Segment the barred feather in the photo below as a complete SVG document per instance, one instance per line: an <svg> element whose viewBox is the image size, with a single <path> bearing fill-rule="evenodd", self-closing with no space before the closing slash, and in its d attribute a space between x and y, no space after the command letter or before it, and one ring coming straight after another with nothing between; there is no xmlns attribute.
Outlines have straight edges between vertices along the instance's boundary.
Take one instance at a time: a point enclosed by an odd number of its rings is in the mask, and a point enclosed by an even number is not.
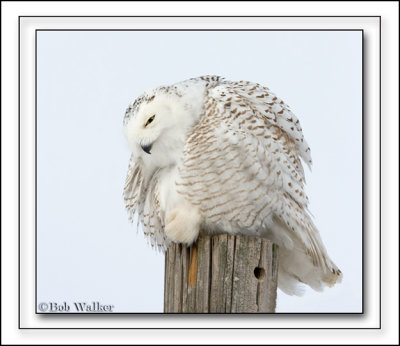
<svg viewBox="0 0 400 346"><path fill-rule="evenodd" d="M305 179L302 160L310 167L312 163L310 148L304 138L300 122L287 105L267 88L255 83L242 81L232 82L216 76L204 76L167 87L156 88L141 96L128 110L124 120L128 135L128 140L132 140L129 130L140 136L145 134L135 122L143 121L152 104L162 113L165 107L174 111L168 115L175 123L151 141L159 146L153 147L151 156L143 154L138 148L137 155L132 155L124 191L125 202L131 218L137 209L145 235L149 236L152 244L162 250L167 248L169 241L165 234L165 216L174 200L182 199L199 210L203 219L202 228L209 232L222 232L267 237L280 246L279 287L289 294L301 294L297 283L304 283L317 290L341 281L342 273L330 259L323 244L318 231L308 212L308 198L304 189Z"/></svg>

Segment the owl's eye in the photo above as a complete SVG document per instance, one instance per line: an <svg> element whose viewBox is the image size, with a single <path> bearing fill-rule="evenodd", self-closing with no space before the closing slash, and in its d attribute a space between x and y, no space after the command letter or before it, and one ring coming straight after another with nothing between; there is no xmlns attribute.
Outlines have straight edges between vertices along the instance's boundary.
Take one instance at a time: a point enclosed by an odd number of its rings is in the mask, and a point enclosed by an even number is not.
<svg viewBox="0 0 400 346"><path fill-rule="evenodd" d="M154 120L155 116L156 115L154 115L150 117L147 121L145 125L145 128L147 126Z"/></svg>

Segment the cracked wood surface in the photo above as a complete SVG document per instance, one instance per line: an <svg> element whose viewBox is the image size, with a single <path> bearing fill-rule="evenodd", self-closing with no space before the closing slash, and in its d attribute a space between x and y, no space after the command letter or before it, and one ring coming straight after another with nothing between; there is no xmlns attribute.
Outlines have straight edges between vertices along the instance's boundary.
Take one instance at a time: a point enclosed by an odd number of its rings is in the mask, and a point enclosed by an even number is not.
<svg viewBox="0 0 400 346"><path fill-rule="evenodd" d="M237 235L220 234L222 235L201 235L196 243L189 247L172 243L166 252L165 261L164 307L164 313L274 313L276 304L277 284L277 255L278 247L266 239Z"/></svg>

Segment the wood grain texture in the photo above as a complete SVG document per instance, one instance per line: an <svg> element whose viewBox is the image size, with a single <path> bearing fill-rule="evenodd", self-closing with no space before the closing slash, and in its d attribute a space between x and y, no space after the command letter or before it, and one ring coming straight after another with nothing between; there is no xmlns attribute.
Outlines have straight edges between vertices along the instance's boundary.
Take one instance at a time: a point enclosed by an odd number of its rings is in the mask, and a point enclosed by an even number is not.
<svg viewBox="0 0 400 346"><path fill-rule="evenodd" d="M172 243L166 252L165 263L164 307L164 313L274 313L276 304L278 263L277 258L277 246L265 239L240 235L236 236L222 234L213 236L201 235L196 243L190 247Z"/></svg>

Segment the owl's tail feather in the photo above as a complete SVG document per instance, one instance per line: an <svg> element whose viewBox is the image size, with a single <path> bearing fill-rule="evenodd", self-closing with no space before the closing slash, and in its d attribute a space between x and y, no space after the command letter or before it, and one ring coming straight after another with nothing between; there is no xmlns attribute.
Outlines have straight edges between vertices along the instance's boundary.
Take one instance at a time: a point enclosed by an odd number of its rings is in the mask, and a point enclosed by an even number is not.
<svg viewBox="0 0 400 346"><path fill-rule="evenodd" d="M291 203L292 213L283 213L274 217L274 223L272 227L272 241L276 242L279 246L279 260L278 285L281 290L290 295L301 295L304 290L301 283L305 284L317 291L322 291L325 286L331 287L336 283L341 282L343 276L342 273L329 257L320 237L319 233L308 214L304 209L297 205L294 207ZM282 210L288 210L287 206Z"/></svg>

